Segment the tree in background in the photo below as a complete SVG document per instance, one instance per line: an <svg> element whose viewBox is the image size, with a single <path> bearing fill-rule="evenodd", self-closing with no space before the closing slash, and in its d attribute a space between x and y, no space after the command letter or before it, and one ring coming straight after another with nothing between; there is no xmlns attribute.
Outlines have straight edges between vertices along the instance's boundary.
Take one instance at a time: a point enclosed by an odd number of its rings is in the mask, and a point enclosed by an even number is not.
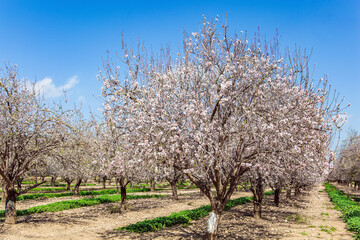
<svg viewBox="0 0 360 240"><path fill-rule="evenodd" d="M3 180L3 190L5 194L5 223L16 223L16 197L44 183L44 181L19 191L15 189L16 182L22 178L32 167L36 160L40 158L48 152L59 146L63 138L59 128L63 123L58 115L44 104L34 86L34 84L19 78L16 66L6 66L0 70L0 99L2 99L0 104L0 175Z"/></svg>

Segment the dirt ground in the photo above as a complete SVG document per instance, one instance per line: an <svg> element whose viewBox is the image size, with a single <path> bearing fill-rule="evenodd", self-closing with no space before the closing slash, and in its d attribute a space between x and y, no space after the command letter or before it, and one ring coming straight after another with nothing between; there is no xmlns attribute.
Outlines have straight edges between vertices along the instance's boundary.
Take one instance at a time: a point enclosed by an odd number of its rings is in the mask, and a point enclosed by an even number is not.
<svg viewBox="0 0 360 240"><path fill-rule="evenodd" d="M111 214L108 208L117 204L106 204L69 210L60 212L36 214L19 218L19 223L15 225L0 224L0 239L8 240L33 239L51 239L55 240L64 239L159 239L203 239L206 226L206 218L191 222L190 226L176 226L152 233L143 234L115 231L113 229L143 220L161 216L166 216L173 212L196 208L202 205L208 204L208 199L199 195L198 190L181 190L180 201L173 201L168 197L156 199L140 199L128 201L129 208L121 213ZM257 239L293 239L297 240L304 239L353 239L352 234L346 231L346 226L339 217L340 213L334 209L322 185L320 185L310 191L305 191L295 200L287 201L283 200L280 207L273 206L272 197L267 197L263 212L263 219L256 221L252 216L252 203L236 207L224 213L220 225L220 239L240 239L244 240ZM251 194L243 192L236 192L233 198ZM163 192L156 192L156 194L163 194ZM42 204L48 203L46 199Z"/></svg>

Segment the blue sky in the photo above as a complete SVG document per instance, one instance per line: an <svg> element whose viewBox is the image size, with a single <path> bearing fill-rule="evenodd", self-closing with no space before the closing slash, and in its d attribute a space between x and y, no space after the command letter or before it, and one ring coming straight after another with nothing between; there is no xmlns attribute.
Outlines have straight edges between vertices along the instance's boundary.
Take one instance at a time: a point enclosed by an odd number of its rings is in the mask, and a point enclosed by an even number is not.
<svg viewBox="0 0 360 240"><path fill-rule="evenodd" d="M104 0L100 1L34 0L0 0L0 60L18 65L21 75L31 80L41 81L47 88L46 98L57 101L62 98L59 93L61 89L66 89L67 95L71 102L82 102L85 110L89 105L95 113L101 106L100 101L94 97L100 94L101 83L95 79L108 50L112 53L121 49L121 32L128 41L140 39L145 41L147 47L155 51L169 43L174 51L182 45L183 29L190 33L198 31L203 14L208 17L219 15L221 20L226 14L230 30L239 32L247 30L249 34L256 32L259 26L261 34L272 37L278 28L281 46L293 48L295 44L304 48L313 49L312 60L316 65L314 78L320 78L326 73L333 87L352 104L347 110L349 120L344 129L345 134L350 127L360 131L360 0L334 0L312 1L308 0L290 1L272 0L204 1L114 1Z"/></svg>

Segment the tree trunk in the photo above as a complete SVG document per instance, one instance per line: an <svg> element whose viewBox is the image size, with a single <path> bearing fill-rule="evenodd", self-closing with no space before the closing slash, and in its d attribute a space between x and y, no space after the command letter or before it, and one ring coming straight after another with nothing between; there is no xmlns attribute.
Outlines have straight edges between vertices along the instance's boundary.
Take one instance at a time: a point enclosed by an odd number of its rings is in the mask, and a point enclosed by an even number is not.
<svg viewBox="0 0 360 240"><path fill-rule="evenodd" d="M300 194L300 187L297 187L296 186L294 195L296 196Z"/></svg>
<svg viewBox="0 0 360 240"><path fill-rule="evenodd" d="M41 179L41 181L45 181L45 176L42 176Z"/></svg>
<svg viewBox="0 0 360 240"><path fill-rule="evenodd" d="M193 187L194 183L192 181L190 184L190 187L188 188L193 189Z"/></svg>
<svg viewBox="0 0 360 240"><path fill-rule="evenodd" d="M73 181L67 180L65 178L65 180L67 184L66 190L69 191L71 190L70 186L71 188L71 182Z"/></svg>
<svg viewBox="0 0 360 240"><path fill-rule="evenodd" d="M254 196L253 202L254 208L253 207L254 214L254 218L256 219L260 219L261 217L261 209L262 201L264 197L265 191L264 193L264 188L263 181L262 177L260 177L254 181L251 182L251 190Z"/></svg>
<svg viewBox="0 0 360 240"><path fill-rule="evenodd" d="M253 210L254 218L258 220L261 219L261 212L262 214L261 207L261 202L258 201L254 201L254 205Z"/></svg>
<svg viewBox="0 0 360 240"><path fill-rule="evenodd" d="M156 181L152 179L153 180L150 180L151 193L152 192L156 191L155 190L156 185Z"/></svg>
<svg viewBox="0 0 360 240"><path fill-rule="evenodd" d="M1 202L4 203L5 203L6 197L6 195L4 191L2 193L2 197Z"/></svg>
<svg viewBox="0 0 360 240"><path fill-rule="evenodd" d="M99 185L101 181L101 180L100 176L98 176L98 180L97 181Z"/></svg>
<svg viewBox="0 0 360 240"><path fill-rule="evenodd" d="M81 177L79 180L78 178L74 188L74 196L79 196L80 186L82 181Z"/></svg>
<svg viewBox="0 0 360 240"><path fill-rule="evenodd" d="M106 187L106 183L107 177L105 175L103 178L103 186L104 190Z"/></svg>
<svg viewBox="0 0 360 240"><path fill-rule="evenodd" d="M124 206L125 210L126 208L126 200L127 194L126 190L126 186L127 185L123 186L120 187L121 191L121 206Z"/></svg>
<svg viewBox="0 0 360 240"><path fill-rule="evenodd" d="M52 176L51 179L51 187L55 187L56 179L58 178L56 176Z"/></svg>
<svg viewBox="0 0 360 240"><path fill-rule="evenodd" d="M219 223L221 219L221 213L215 212L217 211L212 211L211 213L210 211L209 217L207 223L207 239L212 240L217 240L218 238L218 229Z"/></svg>
<svg viewBox="0 0 360 240"><path fill-rule="evenodd" d="M286 190L286 198L289 199L291 198L291 189L289 186Z"/></svg>
<svg viewBox="0 0 360 240"><path fill-rule="evenodd" d="M172 199L174 200L178 200L177 188L176 183L178 182L170 182L170 183L172 190Z"/></svg>
<svg viewBox="0 0 360 240"><path fill-rule="evenodd" d="M274 203L277 208L279 206L280 198L281 188L276 188L274 192Z"/></svg>
<svg viewBox="0 0 360 240"><path fill-rule="evenodd" d="M5 204L6 197L5 190L5 183L3 183L2 187L1 185L2 189L2 197L1 202Z"/></svg>
<svg viewBox="0 0 360 240"><path fill-rule="evenodd" d="M16 202L17 194L15 190L15 186L5 186L5 223L12 224L16 224L17 220L16 213Z"/></svg>

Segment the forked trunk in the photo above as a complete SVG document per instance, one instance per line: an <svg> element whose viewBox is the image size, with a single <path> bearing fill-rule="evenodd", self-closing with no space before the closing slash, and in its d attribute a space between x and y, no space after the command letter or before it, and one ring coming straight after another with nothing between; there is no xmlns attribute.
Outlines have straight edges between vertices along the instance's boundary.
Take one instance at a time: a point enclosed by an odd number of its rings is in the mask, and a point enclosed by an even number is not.
<svg viewBox="0 0 360 240"><path fill-rule="evenodd" d="M74 196L79 196L80 186L82 181L81 177L80 179L78 179L75 185L74 190Z"/></svg>
<svg viewBox="0 0 360 240"><path fill-rule="evenodd" d="M16 202L17 194L14 186L9 186L11 187L6 186L5 189L5 223L12 224L16 224L17 220L16 213Z"/></svg>
<svg viewBox="0 0 360 240"><path fill-rule="evenodd" d="M178 200L177 188L176 183L177 182L172 182L170 183L172 190L172 199L174 200Z"/></svg>
<svg viewBox="0 0 360 240"><path fill-rule="evenodd" d="M218 238L218 230L219 224L221 217L221 213L216 213L215 211L211 211L213 212L210 212L209 217L207 223L207 239L212 240L217 240Z"/></svg>
<svg viewBox="0 0 360 240"><path fill-rule="evenodd" d="M280 188L276 188L274 192L274 202L275 206L279 207L277 206L279 206L280 198L281 189Z"/></svg>
<svg viewBox="0 0 360 240"><path fill-rule="evenodd" d="M66 190L69 191L71 190L70 186L71 188L71 181L66 181L67 185Z"/></svg>

